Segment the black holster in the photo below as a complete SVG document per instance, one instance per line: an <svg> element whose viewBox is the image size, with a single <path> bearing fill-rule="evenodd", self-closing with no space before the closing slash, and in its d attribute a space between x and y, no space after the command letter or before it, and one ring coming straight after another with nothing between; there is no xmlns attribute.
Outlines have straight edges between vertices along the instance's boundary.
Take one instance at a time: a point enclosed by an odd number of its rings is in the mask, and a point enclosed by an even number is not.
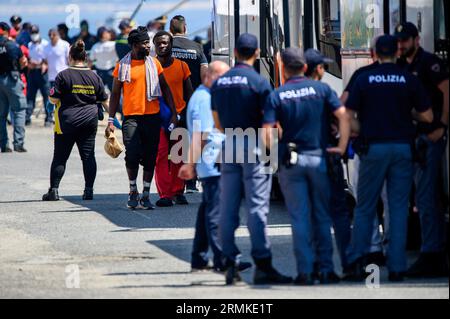
<svg viewBox="0 0 450 319"><path fill-rule="evenodd" d="M353 143L353 148L356 154L361 157L361 156L366 155L368 154L370 146L369 141L365 138L360 136L355 139Z"/></svg>

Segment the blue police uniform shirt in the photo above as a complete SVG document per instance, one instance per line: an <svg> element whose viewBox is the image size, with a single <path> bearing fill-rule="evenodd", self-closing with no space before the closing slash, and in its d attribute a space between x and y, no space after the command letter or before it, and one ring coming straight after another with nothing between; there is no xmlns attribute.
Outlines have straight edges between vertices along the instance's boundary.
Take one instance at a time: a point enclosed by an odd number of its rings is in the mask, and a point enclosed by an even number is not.
<svg viewBox="0 0 450 319"><path fill-rule="evenodd" d="M15 43L0 35L0 75L8 73L12 71L19 71L19 61L23 54L19 46Z"/></svg>
<svg viewBox="0 0 450 319"><path fill-rule="evenodd" d="M360 136L369 142L376 143L394 142L411 143L415 137L415 127L413 123L412 112L413 108L419 113L427 111L431 105L427 95L423 87L417 78L402 69L393 63L386 63L362 74L358 77L350 93L346 107L357 112L361 127Z"/></svg>
<svg viewBox="0 0 450 319"><path fill-rule="evenodd" d="M287 81L284 85L273 92L269 97L264 110L264 124L272 124L279 122L283 130L283 134L279 144L280 148L279 153L281 158L283 158L288 143L293 143L297 144L297 152L310 155L323 156L329 144L330 118L330 112L334 113L342 104L336 94L327 84L304 77L293 77Z"/></svg>
<svg viewBox="0 0 450 319"><path fill-rule="evenodd" d="M241 63L237 63L236 66L226 73L216 81L211 89L212 101L212 110L218 112L220 123L223 128L241 128L244 130L248 128L258 129L262 126L263 110L266 100L272 89L268 81L256 72L254 68L246 64Z"/></svg>
<svg viewBox="0 0 450 319"><path fill-rule="evenodd" d="M418 126L419 133L428 134L439 128L439 124L441 120L443 109L444 97L443 92L439 89L438 85L444 81L449 79L449 74L443 60L434 54L427 52L422 48L419 49L414 59L409 65L405 59L399 59L398 64L400 67L418 77L425 89L431 101L431 106L433 110L434 118L433 123L419 123Z"/></svg>
<svg viewBox="0 0 450 319"><path fill-rule="evenodd" d="M194 93L189 101L187 109L187 126L191 137L194 132L209 132L205 147L202 152L202 156L199 160L196 165L197 176L201 179L212 177L220 176L220 173L215 164L219 155L224 139L224 135L214 128L214 121L211 109L211 98L210 91L205 85L200 85Z"/></svg>

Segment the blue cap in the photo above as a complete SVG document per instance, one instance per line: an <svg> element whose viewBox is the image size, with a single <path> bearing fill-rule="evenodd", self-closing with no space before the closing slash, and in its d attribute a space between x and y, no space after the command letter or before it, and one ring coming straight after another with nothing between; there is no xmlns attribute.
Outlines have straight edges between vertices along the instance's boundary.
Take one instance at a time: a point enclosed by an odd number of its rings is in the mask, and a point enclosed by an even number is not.
<svg viewBox="0 0 450 319"><path fill-rule="evenodd" d="M415 38L420 35L418 29L413 23L409 22L404 22L406 23L399 24L395 29L395 31L394 36L398 38L400 40L407 40L411 38Z"/></svg>
<svg viewBox="0 0 450 319"><path fill-rule="evenodd" d="M398 41L397 37L389 35L383 35L378 38L376 45L376 51L377 55L385 56L389 57L391 56L395 56L398 50Z"/></svg>
<svg viewBox="0 0 450 319"><path fill-rule="evenodd" d="M236 48L238 51L245 50L249 50L247 51L259 49L258 48L258 41L256 36L248 33L245 33L240 35L238 39L237 38Z"/></svg>
<svg viewBox="0 0 450 319"><path fill-rule="evenodd" d="M307 63L310 70L314 69L317 66L323 64L329 64L334 62L333 60L325 57L320 51L313 49L308 49L305 53L304 55Z"/></svg>
<svg viewBox="0 0 450 319"><path fill-rule="evenodd" d="M287 67L296 68L303 68L303 67L306 63L302 50L303 49L297 48L287 48L282 52L281 56L283 64Z"/></svg>
<svg viewBox="0 0 450 319"><path fill-rule="evenodd" d="M10 25L9 27L8 23L2 21L1 23L0 21L0 28L1 30L9 32L10 30Z"/></svg>

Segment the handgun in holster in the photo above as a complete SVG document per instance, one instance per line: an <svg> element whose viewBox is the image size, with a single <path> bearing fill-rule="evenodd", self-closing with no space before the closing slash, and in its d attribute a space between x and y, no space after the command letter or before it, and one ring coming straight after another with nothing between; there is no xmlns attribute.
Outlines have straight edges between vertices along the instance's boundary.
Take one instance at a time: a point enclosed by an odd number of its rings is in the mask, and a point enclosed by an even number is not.
<svg viewBox="0 0 450 319"><path fill-rule="evenodd" d="M288 143L287 148L286 157L285 155L284 165L288 168L290 168L298 163L298 154L297 152L298 148L297 144L293 143Z"/></svg>
<svg viewBox="0 0 450 319"><path fill-rule="evenodd" d="M338 154L327 154L326 156L327 168L327 172L329 177L332 182L337 182L338 180L340 170L338 166L338 165L342 165L341 160L342 160L342 156Z"/></svg>

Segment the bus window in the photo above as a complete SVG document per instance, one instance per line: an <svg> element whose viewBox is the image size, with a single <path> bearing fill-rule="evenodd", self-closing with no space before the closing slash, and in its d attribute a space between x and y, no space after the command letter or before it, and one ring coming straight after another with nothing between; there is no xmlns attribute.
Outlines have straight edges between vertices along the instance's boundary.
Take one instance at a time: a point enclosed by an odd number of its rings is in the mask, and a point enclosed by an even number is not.
<svg viewBox="0 0 450 319"><path fill-rule="evenodd" d="M333 75L340 78L342 77L341 46L341 23L340 0L322 0L315 3L318 5L316 19L319 26L318 33L318 49L327 57L335 61L336 62L329 66L328 72Z"/></svg>
<svg viewBox="0 0 450 319"><path fill-rule="evenodd" d="M400 0L389 0L389 4L390 18L389 22L390 24L390 34L394 34L396 26L398 26L401 22L401 5Z"/></svg>

